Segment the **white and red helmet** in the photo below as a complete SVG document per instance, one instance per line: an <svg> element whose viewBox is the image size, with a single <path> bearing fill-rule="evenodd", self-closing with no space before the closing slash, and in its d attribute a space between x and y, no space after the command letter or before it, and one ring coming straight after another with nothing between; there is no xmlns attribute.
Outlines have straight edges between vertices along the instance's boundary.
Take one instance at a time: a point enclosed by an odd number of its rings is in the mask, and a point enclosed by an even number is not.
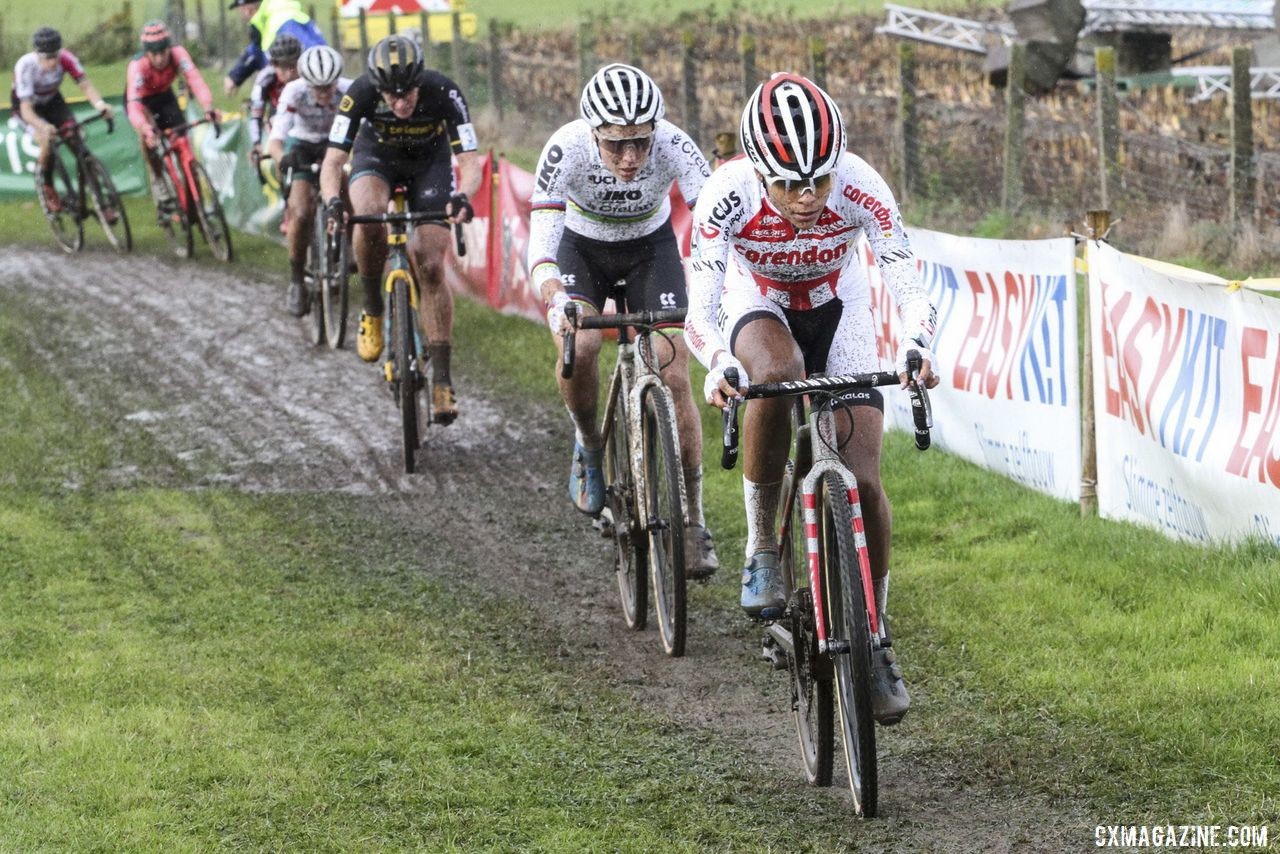
<svg viewBox="0 0 1280 854"><path fill-rule="evenodd" d="M835 169L846 148L845 125L836 104L829 95L809 79L793 73L777 73L757 88L748 101L741 118L740 143L743 151L766 180L779 179L805 181L826 175Z"/></svg>

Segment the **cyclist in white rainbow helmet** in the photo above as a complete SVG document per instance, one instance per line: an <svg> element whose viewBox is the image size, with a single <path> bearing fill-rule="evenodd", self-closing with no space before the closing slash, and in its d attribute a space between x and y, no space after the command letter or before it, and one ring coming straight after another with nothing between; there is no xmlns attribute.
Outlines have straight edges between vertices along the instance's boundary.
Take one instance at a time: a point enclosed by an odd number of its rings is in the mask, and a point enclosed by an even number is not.
<svg viewBox="0 0 1280 854"><path fill-rule="evenodd" d="M710 169L695 141L664 118L664 101L655 81L638 68L616 62L599 69L585 85L580 104L580 118L559 128L546 143L536 168L528 258L532 278L548 308L548 321L558 348L562 350L566 306L572 299L584 314L599 314L615 282L625 281L625 305L618 310L643 311L687 306L683 266L672 225L670 191L674 180L690 207L697 201ZM579 511L595 516L603 509L602 438L597 418L599 392L596 365L602 339L600 331L585 330L576 334L575 357L579 366L570 380L559 379L560 390L576 430L569 484L570 498ZM701 427L689 380L687 350L680 335L668 335L672 350L661 372L675 403L690 524L685 536L686 572L692 578L706 579L719 567L702 508Z"/></svg>
<svg viewBox="0 0 1280 854"><path fill-rule="evenodd" d="M855 237L865 234L884 280L896 298L905 331L898 350L897 369L906 383L905 351L914 347L925 357L920 377L930 389L938 383L930 350L936 316L918 272L895 199L883 178L862 159L846 151L845 125L830 95L804 76L778 73L755 90L741 115L740 142L745 155L721 166L706 184L694 212L689 311L685 332L691 351L709 370L703 393L710 404L723 408L750 383L795 380L820 371L832 375L878 370L868 284L857 257ZM743 430L743 472L748 535L740 604L750 615L767 620L780 616L786 604L776 548L776 522L790 429L787 399L754 400L746 411ZM891 513L879 476L884 400L875 389L861 392L838 416L842 456L858 480L879 612L884 615L888 583ZM873 713L882 724L898 723L909 707L909 698L887 637L873 664ZM724 380L727 368L738 369L738 389Z"/></svg>
<svg viewBox="0 0 1280 854"><path fill-rule="evenodd" d="M296 317L308 312L309 295L304 283L305 264L317 204L318 182L318 169L326 153L328 136L339 106L339 96L346 92L352 81L342 75L343 62L340 52L326 45L319 45L303 50L298 60L299 79L290 81L282 90L268 142L268 153L277 165L285 189L289 215L287 237L291 268L291 277L285 309Z"/></svg>

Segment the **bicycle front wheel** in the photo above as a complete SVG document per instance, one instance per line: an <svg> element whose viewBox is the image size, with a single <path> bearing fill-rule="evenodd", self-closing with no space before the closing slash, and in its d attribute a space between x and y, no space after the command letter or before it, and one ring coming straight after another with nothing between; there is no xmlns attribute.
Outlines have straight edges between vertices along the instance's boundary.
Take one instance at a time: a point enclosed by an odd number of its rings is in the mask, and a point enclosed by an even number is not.
<svg viewBox="0 0 1280 854"><path fill-rule="evenodd" d="M321 257L322 279L319 287L323 313L326 339L330 348L339 350L344 344L348 310L349 250L350 245L341 231L335 235L328 235L326 219L317 213L317 228L324 238L324 250Z"/></svg>
<svg viewBox="0 0 1280 854"><path fill-rule="evenodd" d="M615 573L625 622L632 630L642 630L647 624L647 599L648 585L645 573L648 544L636 522L635 486L630 467L629 434L626 409L627 395L619 376L615 375L607 408L603 469L606 487L606 509L611 518L615 550Z"/></svg>
<svg viewBox="0 0 1280 854"><path fill-rule="evenodd" d="M410 282L399 276L392 289L391 348L391 364L394 375L393 381L402 421L403 460L406 473L414 473L416 466L416 452L420 446L419 427L419 389L413 317L409 295Z"/></svg>
<svg viewBox="0 0 1280 854"><path fill-rule="evenodd" d="M215 257L223 262L231 262L233 255L230 232L215 188L202 165L194 159L191 164L191 172L197 194L195 201L195 213L201 229Z"/></svg>
<svg viewBox="0 0 1280 854"><path fill-rule="evenodd" d="M58 244L68 253L74 253L83 246L83 224L79 209L79 199L65 164L59 154L56 148L52 153L51 182L58 200L56 205L51 204L44 191L44 179L37 173L35 180L36 193L49 226Z"/></svg>
<svg viewBox="0 0 1280 854"><path fill-rule="evenodd" d="M833 674L829 657L819 653L813 598L809 580L803 502L800 486L802 476L790 460L783 483L779 550L781 567L787 587L792 593L785 622L791 634L793 647L788 663L792 711L807 782L815 786L829 786L832 781L834 749L834 715Z"/></svg>
<svg viewBox="0 0 1280 854"><path fill-rule="evenodd" d="M876 815L878 794L876 744L870 697L871 671L871 636L860 565L867 546L855 542L853 523L854 514L843 481L835 474L826 474L821 483L819 515L819 544L829 640L846 642L848 650L838 649L831 653L834 667L839 726L849 783L856 811L867 818Z"/></svg>
<svg viewBox="0 0 1280 854"><path fill-rule="evenodd" d="M309 339L312 344L318 346L325 342L325 316L321 294L325 290L327 273L325 261L328 236L324 216L316 214L308 249L305 270L305 282L309 295L309 308L308 325Z"/></svg>
<svg viewBox="0 0 1280 854"><path fill-rule="evenodd" d="M192 224L182 203L173 176L172 168L176 168L176 156L170 155L161 165L158 178L153 176L153 189L157 211L157 224L165 234L175 254L182 259L191 257L193 250Z"/></svg>
<svg viewBox="0 0 1280 854"><path fill-rule="evenodd" d="M673 657L684 656L686 642L687 586L684 555L684 518L681 483L682 472L673 411L668 395L652 387L643 398L643 438L646 489L644 522L647 530L648 554L659 633L666 654Z"/></svg>
<svg viewBox="0 0 1280 854"><path fill-rule="evenodd" d="M86 179L94 205L94 213L102 226L111 245L119 252L129 252L132 248L131 229L125 208L112 179L102 163L91 154L86 154L84 160Z"/></svg>

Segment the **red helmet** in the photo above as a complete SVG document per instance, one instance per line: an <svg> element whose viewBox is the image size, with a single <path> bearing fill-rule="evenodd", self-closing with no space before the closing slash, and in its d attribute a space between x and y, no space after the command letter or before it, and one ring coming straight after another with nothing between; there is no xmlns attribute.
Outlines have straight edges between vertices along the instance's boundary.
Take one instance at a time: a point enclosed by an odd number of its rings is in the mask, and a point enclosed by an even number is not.
<svg viewBox="0 0 1280 854"><path fill-rule="evenodd" d="M833 99L812 81L792 73L778 73L757 88L748 101L741 118L740 131L741 147L756 168L767 180L780 179L805 181L826 175L835 169L846 148L845 129L842 117Z"/></svg>
<svg viewBox="0 0 1280 854"><path fill-rule="evenodd" d="M151 20L144 25L140 39L142 49L146 52L160 52L172 45L172 36L166 24L160 20Z"/></svg>

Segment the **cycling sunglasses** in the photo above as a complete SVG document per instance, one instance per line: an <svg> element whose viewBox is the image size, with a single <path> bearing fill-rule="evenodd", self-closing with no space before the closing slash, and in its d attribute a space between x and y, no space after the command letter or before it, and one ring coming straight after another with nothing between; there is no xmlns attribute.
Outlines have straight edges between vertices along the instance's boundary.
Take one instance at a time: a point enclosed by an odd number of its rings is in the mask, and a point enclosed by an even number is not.
<svg viewBox="0 0 1280 854"><path fill-rule="evenodd" d="M605 138L596 133L595 137L605 151L614 156L620 157L629 149L634 149L636 154L645 154L649 152L652 146L654 136L652 133L633 137L618 139Z"/></svg>
<svg viewBox="0 0 1280 854"><path fill-rule="evenodd" d="M816 196L824 195L830 191L833 178L833 174L829 173L819 177L799 180L782 178L774 178L767 180L770 186L779 186L785 194L790 196L802 194L807 191L811 192Z"/></svg>

